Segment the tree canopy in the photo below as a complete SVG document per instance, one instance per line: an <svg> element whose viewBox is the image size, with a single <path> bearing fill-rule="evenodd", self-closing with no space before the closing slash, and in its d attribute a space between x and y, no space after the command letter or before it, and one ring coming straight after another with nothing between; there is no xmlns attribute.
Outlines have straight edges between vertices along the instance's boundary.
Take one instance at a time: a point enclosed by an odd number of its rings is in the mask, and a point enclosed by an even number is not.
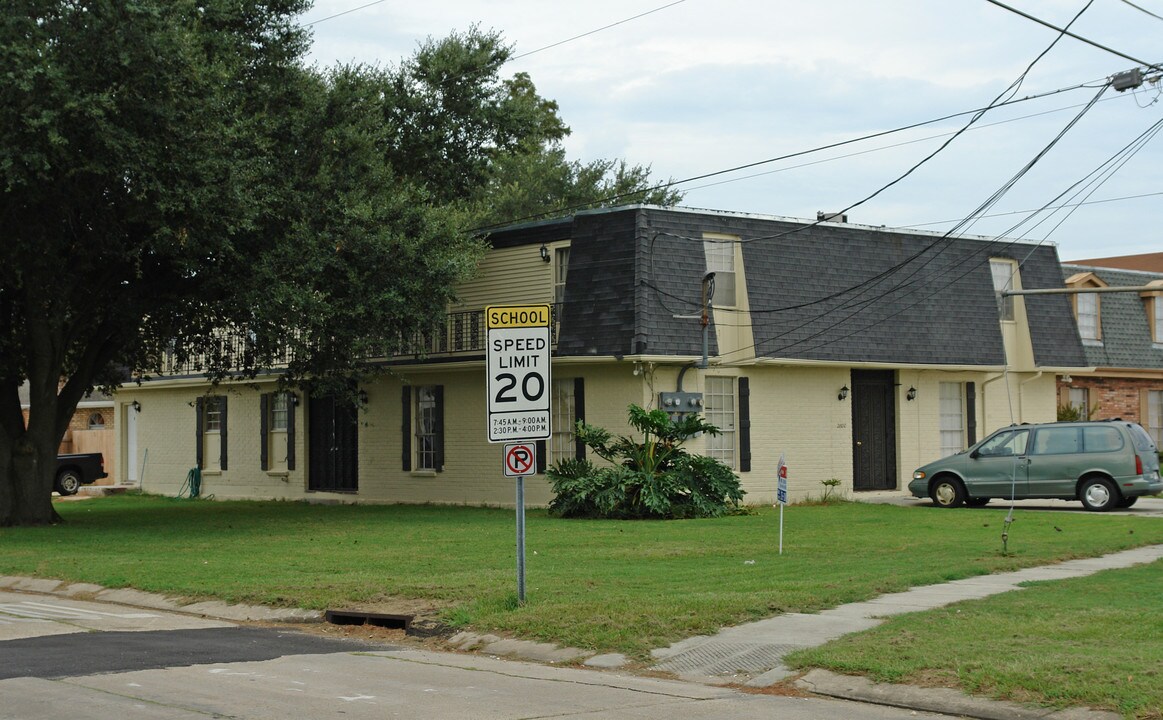
<svg viewBox="0 0 1163 720"><path fill-rule="evenodd" d="M475 29L424 43L412 58L390 67L343 66L319 70L303 60L311 38L296 20L310 0L13 0L0 19L0 445L0 525L52 523L51 490L56 448L80 399L95 386L115 387L131 369L157 373L165 360L200 358L207 378L250 376L289 355L285 379L344 377L360 369L362 360L439 322L457 282L471 275L486 244L469 230L514 215L544 212L576 202L599 202L613 188L647 189L649 170L603 161L585 167L566 161L559 144L569 130L525 75L501 75L510 52L498 34ZM27 380L31 397L27 423L22 415L18 389ZM222 341L225 330L246 338L242 346Z"/></svg>

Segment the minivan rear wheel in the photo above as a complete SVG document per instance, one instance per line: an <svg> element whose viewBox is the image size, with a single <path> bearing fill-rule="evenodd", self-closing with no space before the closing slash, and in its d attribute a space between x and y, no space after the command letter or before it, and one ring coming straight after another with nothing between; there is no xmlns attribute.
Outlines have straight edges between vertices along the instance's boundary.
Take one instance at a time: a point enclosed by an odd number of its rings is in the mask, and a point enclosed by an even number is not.
<svg viewBox="0 0 1163 720"><path fill-rule="evenodd" d="M1087 510L1099 512L1109 511L1118 505L1121 499L1119 492L1111 482L1103 478L1090 478L1083 481L1079 493L1079 499Z"/></svg>
<svg viewBox="0 0 1163 720"><path fill-rule="evenodd" d="M965 489L958 479L941 477L934 480L930 488L930 496L937 507L950 508L958 507L965 501L966 495Z"/></svg>

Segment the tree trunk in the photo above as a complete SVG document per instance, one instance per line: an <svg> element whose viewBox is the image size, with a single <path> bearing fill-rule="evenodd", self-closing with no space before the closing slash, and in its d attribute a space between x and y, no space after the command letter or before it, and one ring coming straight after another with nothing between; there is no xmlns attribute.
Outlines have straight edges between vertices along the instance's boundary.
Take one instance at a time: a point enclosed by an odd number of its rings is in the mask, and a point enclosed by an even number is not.
<svg viewBox="0 0 1163 720"><path fill-rule="evenodd" d="M22 525L26 526L54 524L61 519L52 506L52 488L56 464L56 443L51 437L37 442L27 433L18 438L0 437L0 526Z"/></svg>
<svg viewBox="0 0 1163 720"><path fill-rule="evenodd" d="M27 424L22 416L16 385L7 381L0 392L0 526L55 524L61 520L53 507L52 497L57 451L63 431L58 414L59 405L54 386L46 383L40 389L35 382L30 387L30 416Z"/></svg>

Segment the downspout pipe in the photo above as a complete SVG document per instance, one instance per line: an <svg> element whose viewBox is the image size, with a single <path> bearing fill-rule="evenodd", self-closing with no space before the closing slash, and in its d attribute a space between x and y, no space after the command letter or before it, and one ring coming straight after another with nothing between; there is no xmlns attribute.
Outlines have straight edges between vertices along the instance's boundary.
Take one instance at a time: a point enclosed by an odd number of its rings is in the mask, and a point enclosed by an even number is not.
<svg viewBox="0 0 1163 720"><path fill-rule="evenodd" d="M1024 422L1024 405L1025 393L1024 386L1028 383L1032 382L1038 379L1044 374L1044 370L1039 369L1033 376L1019 382L1019 405L1018 403L1019 413L1018 422Z"/></svg>

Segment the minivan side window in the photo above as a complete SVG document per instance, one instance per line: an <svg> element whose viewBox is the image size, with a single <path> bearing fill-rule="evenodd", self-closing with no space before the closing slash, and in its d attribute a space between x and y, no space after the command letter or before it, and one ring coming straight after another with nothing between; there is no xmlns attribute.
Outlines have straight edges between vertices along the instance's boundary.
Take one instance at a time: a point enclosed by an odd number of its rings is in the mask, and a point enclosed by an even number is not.
<svg viewBox="0 0 1163 720"><path fill-rule="evenodd" d="M1035 435L1032 453L1038 455L1081 453L1080 428L1076 427L1053 427L1051 428L1040 428Z"/></svg>
<svg viewBox="0 0 1163 720"><path fill-rule="evenodd" d="M1124 441L1122 436L1115 427L1083 427L1083 444L1084 452L1091 453L1120 451L1124 446Z"/></svg>
<svg viewBox="0 0 1163 720"><path fill-rule="evenodd" d="M1029 434L1029 430L1017 430L1000 432L987 440L977 450L979 456L1021 456L1025 454Z"/></svg>
<svg viewBox="0 0 1163 720"><path fill-rule="evenodd" d="M1140 452L1154 452L1156 449L1154 442L1144 428L1136 424L1132 424L1127 427L1131 433L1136 449Z"/></svg>

